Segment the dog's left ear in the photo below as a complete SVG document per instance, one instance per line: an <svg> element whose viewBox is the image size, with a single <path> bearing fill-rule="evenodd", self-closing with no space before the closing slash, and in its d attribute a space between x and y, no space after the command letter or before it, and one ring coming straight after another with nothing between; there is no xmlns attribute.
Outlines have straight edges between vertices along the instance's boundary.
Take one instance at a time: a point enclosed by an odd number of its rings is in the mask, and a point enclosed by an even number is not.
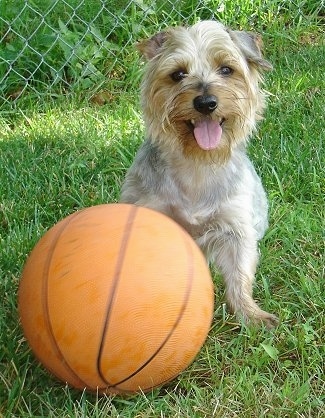
<svg viewBox="0 0 325 418"><path fill-rule="evenodd" d="M235 44L239 47L246 58L248 62L258 67L263 70L272 70L272 65L268 61L263 58L262 54L262 50L263 44L262 39L260 35L252 32L238 31L229 31L230 36Z"/></svg>
<svg viewBox="0 0 325 418"><path fill-rule="evenodd" d="M167 32L162 31L156 34L150 38L149 39L145 39L139 42L138 42L136 46L139 52L143 55L145 59L149 60L155 57L160 51L167 38Z"/></svg>

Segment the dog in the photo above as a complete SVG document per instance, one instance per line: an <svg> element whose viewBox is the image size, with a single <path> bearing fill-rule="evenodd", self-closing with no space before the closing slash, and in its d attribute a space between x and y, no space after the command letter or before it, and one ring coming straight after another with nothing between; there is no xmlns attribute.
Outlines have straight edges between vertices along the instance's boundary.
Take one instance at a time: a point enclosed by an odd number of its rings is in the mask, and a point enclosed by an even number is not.
<svg viewBox="0 0 325 418"><path fill-rule="evenodd" d="M263 236L268 226L268 207L266 195L261 182L245 151L248 140L262 116L265 105L265 94L260 86L263 72L272 69L271 64L263 58L261 51L262 43L260 36L250 32L231 30L218 21L202 21L189 27L180 26L168 29L138 43L137 48L147 61L141 89L142 106L146 131L146 138L127 173L122 187L120 201L150 208L163 213L172 218L188 231L210 262L214 263L224 278L227 302L233 312L247 323L264 323L268 328L277 325L277 317L261 309L253 299L252 292L254 278L259 256L258 242Z"/></svg>

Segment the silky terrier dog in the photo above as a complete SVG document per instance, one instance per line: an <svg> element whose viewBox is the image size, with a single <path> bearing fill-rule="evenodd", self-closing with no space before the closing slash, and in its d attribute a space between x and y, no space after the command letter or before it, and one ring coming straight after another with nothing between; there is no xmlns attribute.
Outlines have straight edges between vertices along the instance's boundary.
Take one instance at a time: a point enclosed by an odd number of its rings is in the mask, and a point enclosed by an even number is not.
<svg viewBox="0 0 325 418"><path fill-rule="evenodd" d="M226 299L233 312L246 321L255 323L262 322L269 328L277 323L277 317L262 310L253 299L252 290L258 258L258 240L262 238L268 225L267 216L267 199L260 179L245 152L245 146L263 112L265 104L265 95L260 87L263 71L273 68L261 55L261 38L252 32L232 31L217 21L202 21L190 27L175 27L159 33L139 43L138 48L147 61L142 87L142 103L147 138L140 148L122 186L121 201L151 208L171 217L188 231L211 262L215 264L223 276L226 288Z"/></svg>

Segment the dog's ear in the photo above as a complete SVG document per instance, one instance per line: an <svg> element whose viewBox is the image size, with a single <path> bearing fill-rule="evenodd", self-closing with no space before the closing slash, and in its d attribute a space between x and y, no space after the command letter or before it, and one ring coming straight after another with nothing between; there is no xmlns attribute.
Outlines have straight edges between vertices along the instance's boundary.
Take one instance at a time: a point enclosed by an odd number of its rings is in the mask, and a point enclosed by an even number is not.
<svg viewBox="0 0 325 418"><path fill-rule="evenodd" d="M150 38L148 39L143 40L137 43L136 46L139 52L148 60L149 60L155 57L160 51L167 38L167 32L163 31L156 34Z"/></svg>
<svg viewBox="0 0 325 418"><path fill-rule="evenodd" d="M230 36L235 44L237 45L245 56L248 62L258 67L263 70L272 70L272 65L268 61L263 58L262 53L263 44L262 39L260 35L252 32L238 31L229 31Z"/></svg>

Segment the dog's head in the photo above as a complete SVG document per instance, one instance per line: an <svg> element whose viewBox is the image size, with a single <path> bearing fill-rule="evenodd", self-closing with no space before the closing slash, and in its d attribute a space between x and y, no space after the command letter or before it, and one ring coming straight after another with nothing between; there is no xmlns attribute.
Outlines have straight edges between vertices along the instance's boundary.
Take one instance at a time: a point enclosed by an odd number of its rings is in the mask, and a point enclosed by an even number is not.
<svg viewBox="0 0 325 418"><path fill-rule="evenodd" d="M223 161L228 159L233 148L241 142L246 141L264 110L264 95L259 86L262 71L273 68L261 55L261 39L253 33L238 31L232 31L216 21L202 21L191 27L177 27L169 29L139 43L138 48L147 61L146 69L142 85L142 104L149 137L154 141L158 141L167 146L179 147L186 154Z"/></svg>

